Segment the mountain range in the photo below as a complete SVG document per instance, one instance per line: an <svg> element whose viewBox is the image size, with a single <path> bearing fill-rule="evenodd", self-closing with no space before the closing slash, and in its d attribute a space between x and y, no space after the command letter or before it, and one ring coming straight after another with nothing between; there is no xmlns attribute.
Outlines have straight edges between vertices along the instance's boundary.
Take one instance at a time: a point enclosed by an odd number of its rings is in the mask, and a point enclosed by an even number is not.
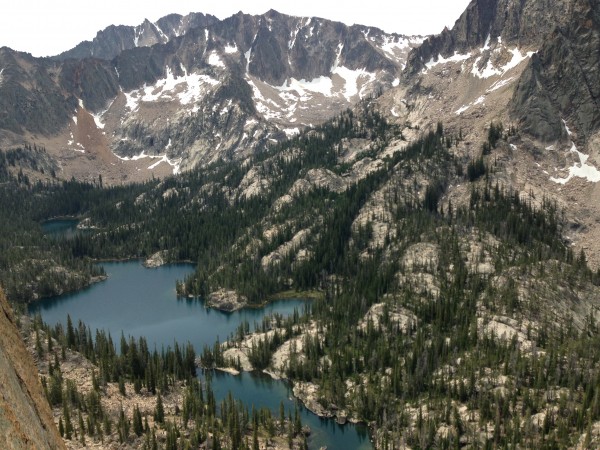
<svg viewBox="0 0 600 450"><path fill-rule="evenodd" d="M44 145L60 163L63 177L89 178L101 171L105 181L119 182L172 173L220 160L242 159L309 126L321 123L361 99L397 85L409 51L424 38L387 34L376 28L346 25L318 18L296 18L270 11L260 17L239 13L223 21L201 14L171 15L152 23L146 21L138 27L110 27L98 33L95 39L53 58L37 58L5 48L0 51L0 110L0 143L5 147L31 142Z"/></svg>

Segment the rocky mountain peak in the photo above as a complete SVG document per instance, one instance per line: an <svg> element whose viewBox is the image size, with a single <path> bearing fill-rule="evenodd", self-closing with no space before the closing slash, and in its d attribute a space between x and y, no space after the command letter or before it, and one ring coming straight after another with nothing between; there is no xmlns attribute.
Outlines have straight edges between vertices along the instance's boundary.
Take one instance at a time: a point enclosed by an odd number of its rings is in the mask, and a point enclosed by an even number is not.
<svg viewBox="0 0 600 450"><path fill-rule="evenodd" d="M60 60L71 59L95 58L111 60L123 51L139 47L147 47L157 44L164 44L176 37L183 35L192 28L208 26L218 20L216 17L199 13L191 13L185 16L177 14L171 14L161 18L155 24L146 18L142 24L136 26L112 25L98 32L95 38L91 41L84 41L72 49L55 56L54 59Z"/></svg>
<svg viewBox="0 0 600 450"><path fill-rule="evenodd" d="M437 60L439 56L447 58L457 54L466 54L471 50L486 45L486 42L499 43L520 48L537 49L543 44L546 35L556 27L565 22L571 0L472 0L451 29L446 28L438 35L429 38L409 55L408 71L410 75L421 71L429 60Z"/></svg>

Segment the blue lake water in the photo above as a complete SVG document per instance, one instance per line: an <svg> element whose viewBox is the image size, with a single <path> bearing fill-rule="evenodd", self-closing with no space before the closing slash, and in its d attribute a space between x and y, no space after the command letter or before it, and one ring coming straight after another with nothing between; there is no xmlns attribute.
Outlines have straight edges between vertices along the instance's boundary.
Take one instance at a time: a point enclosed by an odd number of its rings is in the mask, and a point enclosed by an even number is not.
<svg viewBox="0 0 600 450"><path fill-rule="evenodd" d="M57 238L64 238L69 239L73 238L76 234L82 232L76 228L80 220L74 219L68 219L63 218L59 219L54 219L43 222L41 225L43 232L49 236Z"/></svg>
<svg viewBox="0 0 600 450"><path fill-rule="evenodd" d="M301 313L307 301L296 299L274 302L261 309L246 309L232 313L226 313L205 308L200 300L176 299L175 282L192 273L195 268L189 264L175 264L153 269L145 269L139 261L102 263L109 279L79 292L37 302L30 306L30 314L40 313L44 321L52 325L60 322L66 324L68 313L75 324L80 319L93 330L102 329L110 332L117 343L122 330L126 336L145 336L150 348L172 346L175 341L184 344L189 341L193 344L197 354L201 352L204 345L212 346L218 338L222 343L243 321L249 321L252 330L254 323L260 323L265 315L275 313L287 316L297 310ZM229 392L249 406L268 407L277 415L282 400L286 409L294 409L294 400L288 383L274 380L262 374L244 373L238 376L215 372L213 376L212 388L218 401L226 397ZM325 445L329 449L372 449L365 427L349 424L341 426L331 419L322 419L300 407L303 424L310 426L312 432L309 438L309 447L316 450Z"/></svg>

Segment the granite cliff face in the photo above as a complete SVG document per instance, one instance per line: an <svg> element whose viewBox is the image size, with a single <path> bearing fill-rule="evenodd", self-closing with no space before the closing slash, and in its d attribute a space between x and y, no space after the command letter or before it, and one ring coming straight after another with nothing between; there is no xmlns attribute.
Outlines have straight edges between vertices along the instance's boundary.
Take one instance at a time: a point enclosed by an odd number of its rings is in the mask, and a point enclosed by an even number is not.
<svg viewBox="0 0 600 450"><path fill-rule="evenodd" d="M0 398L0 446L4 449L66 449L54 423L49 405L44 395L38 377L37 369L30 354L24 344L15 324L11 309L2 291L0 289L0 384L2 391Z"/></svg>
<svg viewBox="0 0 600 450"><path fill-rule="evenodd" d="M507 0L473 0L451 30L445 29L441 34L429 38L409 55L405 77L413 79L434 65L451 61L470 62L478 54L478 59L473 63L471 74L480 79L501 74L493 68L507 60L502 58L500 47L519 50L529 56L517 78L513 76L514 94L509 108L511 118L517 122L521 131L547 142L568 139L568 134L563 124L563 119L579 133L578 137L583 144L599 126L598 107L600 29L598 3L585 0L560 0L556 1L536 0L521 1Z"/></svg>
<svg viewBox="0 0 600 450"><path fill-rule="evenodd" d="M567 11L568 20L563 24L555 27L525 70L516 88L512 104L512 114L519 119L520 128L543 141L550 142L567 137L567 132L560 120L566 120L578 133L579 143L584 144L595 134L600 126L600 7L597 1L578 0L571 3Z"/></svg>

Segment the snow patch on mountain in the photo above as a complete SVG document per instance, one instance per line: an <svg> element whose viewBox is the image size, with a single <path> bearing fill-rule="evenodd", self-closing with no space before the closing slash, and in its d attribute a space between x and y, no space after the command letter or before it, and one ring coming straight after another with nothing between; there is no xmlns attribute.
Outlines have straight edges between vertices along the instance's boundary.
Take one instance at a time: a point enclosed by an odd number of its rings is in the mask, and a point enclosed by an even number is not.
<svg viewBox="0 0 600 450"><path fill-rule="evenodd" d="M351 104L367 95L377 79L377 75L364 69L354 70L341 66L337 68L334 63L330 76L320 76L310 80L303 79L289 78L280 86L274 86L248 74L245 79L252 88L254 101L257 110L266 120L280 120L279 126L282 131L295 128L289 124L296 123L307 125L306 120L302 119L310 108L318 108L328 104L331 98Z"/></svg>
<svg viewBox="0 0 600 450"><path fill-rule="evenodd" d="M125 161L136 161L148 158L153 159L158 159L158 161L147 167L150 171L155 168L160 164L164 162L168 164L173 167L173 174L177 174L180 173L180 165L183 159L170 160L166 155L148 155L143 151L138 155L130 157L123 157L113 153L118 159Z"/></svg>
<svg viewBox="0 0 600 450"><path fill-rule="evenodd" d="M299 128L295 127L297 128L287 128L283 130L287 136L289 138L293 137L299 134L300 132Z"/></svg>
<svg viewBox="0 0 600 450"><path fill-rule="evenodd" d="M231 45L227 44L224 48L224 52L227 54L237 53L238 51L238 49L236 45L235 44Z"/></svg>
<svg viewBox="0 0 600 450"><path fill-rule="evenodd" d="M168 37L163 31L158 24L159 23L155 23L151 24L153 25L160 35L162 39L162 43L165 43L169 41L169 39Z"/></svg>
<svg viewBox="0 0 600 450"><path fill-rule="evenodd" d="M175 37L179 37L183 32L185 30L183 21L183 17L182 17L179 22L179 24L177 28L173 30L174 32Z"/></svg>
<svg viewBox="0 0 600 450"><path fill-rule="evenodd" d="M338 75L345 80L345 86L343 90L343 95L349 102L357 95L361 98L364 96L366 87L367 89L370 83L376 81L376 75L363 69L357 70L353 70L342 66L337 68L332 73Z"/></svg>
<svg viewBox="0 0 600 450"><path fill-rule="evenodd" d="M458 110L455 111L456 116L457 115L459 115L468 110L472 105L470 104L466 105L461 106Z"/></svg>
<svg viewBox="0 0 600 450"><path fill-rule="evenodd" d="M139 40L141 36L141 30L139 26L135 28L134 35L134 46L137 47L139 46Z"/></svg>
<svg viewBox="0 0 600 450"><path fill-rule="evenodd" d="M326 96L332 96L332 82L330 78L322 76L309 81L303 79L297 80L293 77L284 82L282 86L274 87L281 92L290 92L295 91L301 96L300 100L306 99L307 91L314 93L319 93Z"/></svg>
<svg viewBox="0 0 600 450"><path fill-rule="evenodd" d="M510 77L508 78L499 80L493 84L488 88L486 92L490 93L499 89L511 83L515 78L516 77Z"/></svg>
<svg viewBox="0 0 600 450"><path fill-rule="evenodd" d="M162 163L166 163L173 167L173 173L174 175L180 173L180 166L182 159L180 158L175 160L171 160L165 155L159 155L151 158L160 158L158 161L149 166L148 167L149 170L152 170Z"/></svg>
<svg viewBox="0 0 600 450"><path fill-rule="evenodd" d="M288 42L288 49L291 50L295 45L296 40L299 32L302 28L303 27L302 24L299 24L296 28L296 29L291 32L291 36L289 41Z"/></svg>
<svg viewBox="0 0 600 450"><path fill-rule="evenodd" d="M337 49L336 54L336 58L333 65L329 71L333 72L340 66L341 56L342 51L344 47L344 43L339 43Z"/></svg>
<svg viewBox="0 0 600 450"><path fill-rule="evenodd" d="M409 47L411 43L409 39L405 38L396 38L392 36L388 36L383 38L383 43L380 48L385 52L394 55L394 49L404 49Z"/></svg>
<svg viewBox="0 0 600 450"><path fill-rule="evenodd" d="M138 109L140 102L154 102L158 100L164 100L168 101L176 99L183 105L188 105L197 102L212 88L220 82L206 75L195 73L188 74L185 70L183 76L175 77L171 69L167 66L166 71L166 77L157 81L154 85L148 86L146 85L140 89L125 93L127 103L126 106L132 112Z"/></svg>
<svg viewBox="0 0 600 450"><path fill-rule="evenodd" d="M600 182L600 171L595 167L587 163L589 156L584 154L577 150L577 146L573 143L569 152L574 153L578 156L579 163L575 163L572 167L568 168L569 173L566 178L559 178L551 177L550 180L558 184L564 185L575 177L586 179L587 181L594 182Z"/></svg>
<svg viewBox="0 0 600 450"><path fill-rule="evenodd" d="M251 46L245 54L244 52L244 56L246 61L246 73L250 72L249 71L249 67L252 50Z"/></svg>
<svg viewBox="0 0 600 450"><path fill-rule="evenodd" d="M4 67L3 69L0 69L0 87L3 83L4 79L3 73L4 71Z"/></svg>
<svg viewBox="0 0 600 450"><path fill-rule="evenodd" d="M572 132L568 126L565 120L563 119L562 121L566 131L569 137L572 137Z"/></svg>
<svg viewBox="0 0 600 450"><path fill-rule="evenodd" d="M102 121L101 116L102 118L103 113L99 113L101 114L92 114L92 116L96 125L97 128L100 129L104 129L105 125Z"/></svg>
<svg viewBox="0 0 600 450"><path fill-rule="evenodd" d="M466 111L473 106L480 105L484 105L485 100L485 96L480 96L474 101L466 105L461 106L459 109L455 111L455 115L459 115Z"/></svg>
<svg viewBox="0 0 600 450"><path fill-rule="evenodd" d="M225 65L218 54L214 51L209 54L208 60L208 64L213 65L211 66L223 68L225 67Z"/></svg>
<svg viewBox="0 0 600 450"><path fill-rule="evenodd" d="M438 65L450 63L461 62L468 60L472 56L471 52L464 54L460 54L457 52L455 52L454 55L447 58L445 58L439 53L437 59L431 58L429 62L425 64L426 69L423 69L423 73L425 73L429 70Z"/></svg>
<svg viewBox="0 0 600 450"><path fill-rule="evenodd" d="M410 49L421 44L426 38L419 36L403 37L390 35L392 36L384 36L382 41L380 44L376 44L385 54L387 58L397 62L402 62L402 66L404 67L407 54ZM375 42L375 38L370 38L371 41Z"/></svg>
<svg viewBox="0 0 600 450"><path fill-rule="evenodd" d="M579 160L579 163L576 162L573 166L568 168L569 173L566 178L561 178L551 177L550 180L558 184L564 185L572 179L576 177L585 179L591 182L600 182L600 171L595 167L587 163L590 156L579 152L574 142L571 142L572 146L568 152L576 154ZM563 123L568 135L571 137L572 133L564 119Z"/></svg>
<svg viewBox="0 0 600 450"><path fill-rule="evenodd" d="M479 66L479 62L483 56L478 57L473 64L471 74L479 78L488 78L494 76L502 76L515 67L516 67L522 62L531 57L535 52L532 51L523 53L516 47L508 50L512 55L512 59L503 66L498 68L495 67L490 59L486 66L480 70Z"/></svg>
<svg viewBox="0 0 600 450"><path fill-rule="evenodd" d="M490 46L491 36L488 32L488 35L484 44L483 48L481 50L482 52L490 49Z"/></svg>

